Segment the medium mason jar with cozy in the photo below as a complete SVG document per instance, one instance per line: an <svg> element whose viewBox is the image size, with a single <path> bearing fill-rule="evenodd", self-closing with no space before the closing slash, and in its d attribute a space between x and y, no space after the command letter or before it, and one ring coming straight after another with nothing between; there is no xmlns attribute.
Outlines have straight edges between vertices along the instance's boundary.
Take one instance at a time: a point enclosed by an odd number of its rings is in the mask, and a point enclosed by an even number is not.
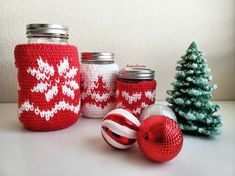
<svg viewBox="0 0 235 176"><path fill-rule="evenodd" d="M81 77L81 112L85 117L96 118L102 118L109 112L115 108L116 104L115 96L115 92L116 88L115 83L119 69L117 65L114 61L114 53L88 52L82 52Z"/></svg>

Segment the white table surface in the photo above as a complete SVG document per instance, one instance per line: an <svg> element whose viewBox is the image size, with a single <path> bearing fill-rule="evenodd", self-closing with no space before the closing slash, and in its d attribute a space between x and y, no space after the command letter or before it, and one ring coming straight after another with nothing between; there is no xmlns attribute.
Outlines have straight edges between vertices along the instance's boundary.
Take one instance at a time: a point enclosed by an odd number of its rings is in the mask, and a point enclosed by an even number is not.
<svg viewBox="0 0 235 176"><path fill-rule="evenodd" d="M127 175L140 176L149 176L153 175L172 176L181 175L194 176L217 176L230 176L235 175L235 102L219 102L222 106L220 113L223 117L222 135L211 139L200 137L184 136L184 144L181 153L174 159L169 162L162 164L155 163L148 160L139 152L137 145L130 149L125 151L120 151L113 149L106 144L101 137L100 132L100 128L101 120L93 119L80 118L76 124L64 130L49 132L34 132L24 129L18 120L16 114L17 108L16 104L0 104L0 176L45 176L49 175L64 176L77 175L81 176L86 175L92 175L123 176Z"/></svg>

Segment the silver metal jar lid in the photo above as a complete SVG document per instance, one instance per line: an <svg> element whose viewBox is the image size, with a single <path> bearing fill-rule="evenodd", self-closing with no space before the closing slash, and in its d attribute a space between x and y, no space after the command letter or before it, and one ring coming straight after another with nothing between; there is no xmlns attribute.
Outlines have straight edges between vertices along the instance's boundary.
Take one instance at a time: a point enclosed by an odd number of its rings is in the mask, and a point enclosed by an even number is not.
<svg viewBox="0 0 235 176"><path fill-rule="evenodd" d="M119 72L118 77L118 78L132 80L132 79L135 80L150 80L154 79L155 75L155 71L147 68L141 68L127 67L123 69Z"/></svg>
<svg viewBox="0 0 235 176"><path fill-rule="evenodd" d="M69 34L68 33L68 27L66 26L55 24L30 24L26 25L26 33L28 38L30 38L36 35L50 37L63 38L68 39Z"/></svg>
<svg viewBox="0 0 235 176"><path fill-rule="evenodd" d="M103 52L82 52L81 55L82 57L81 58L82 62L91 63L111 63L109 62L113 63L114 61L114 55L113 53Z"/></svg>

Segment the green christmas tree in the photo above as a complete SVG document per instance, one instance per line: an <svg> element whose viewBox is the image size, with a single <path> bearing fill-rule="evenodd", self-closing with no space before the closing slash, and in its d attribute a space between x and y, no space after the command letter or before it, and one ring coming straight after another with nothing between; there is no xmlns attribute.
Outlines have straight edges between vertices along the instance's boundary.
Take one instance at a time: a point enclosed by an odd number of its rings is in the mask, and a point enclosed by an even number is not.
<svg viewBox="0 0 235 176"><path fill-rule="evenodd" d="M171 96L166 99L172 109L176 114L178 123L183 131L190 134L199 135L208 135L206 136L216 135L220 134L220 127L222 126L221 119L220 115L213 114L218 111L220 107L216 104L213 104L210 100L212 97L212 92L218 87L215 85L210 85L209 83L212 79L211 72L208 67L207 60L205 59L203 54L197 46L193 41L187 50L185 55L181 57L182 59L177 62L177 68L176 66L177 73L175 77L176 81L172 83L173 89L167 91L167 94Z"/></svg>

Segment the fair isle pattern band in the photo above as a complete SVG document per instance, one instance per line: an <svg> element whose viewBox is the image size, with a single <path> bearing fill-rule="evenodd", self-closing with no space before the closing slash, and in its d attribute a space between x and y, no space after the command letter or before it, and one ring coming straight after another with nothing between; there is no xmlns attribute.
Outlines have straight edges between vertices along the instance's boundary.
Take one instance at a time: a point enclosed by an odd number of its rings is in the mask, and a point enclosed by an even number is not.
<svg viewBox="0 0 235 176"><path fill-rule="evenodd" d="M102 118L110 111L114 109L116 104L115 97L115 83L117 76L118 71L119 69L116 63L108 64L90 64L82 63L81 66L81 110L82 114L86 117L95 118Z"/></svg>
<svg viewBox="0 0 235 176"><path fill-rule="evenodd" d="M150 105L154 103L155 101L156 88L157 82L154 80L147 81L131 82L125 82L121 80L117 80L116 83L116 99L117 103L116 107L118 108L122 108L130 110L135 116L139 117L142 111Z"/></svg>
<svg viewBox="0 0 235 176"><path fill-rule="evenodd" d="M80 109L80 103L76 106L73 105L65 102L66 101L60 101L57 103L56 103L54 107L53 107L49 110L42 110L37 106L38 107L34 107L34 105L29 103L28 99L27 101L26 101L22 104L18 110L18 113L19 115L24 112L31 111L38 115L42 118L45 118L47 122L48 121L56 114L60 111L64 111L65 110L70 111L76 114L78 114Z"/></svg>
<svg viewBox="0 0 235 176"><path fill-rule="evenodd" d="M116 148L120 149L124 149L128 148L136 141L137 131L140 125L140 123L137 119L136 117L126 110L120 108L112 111L107 114L104 118L102 124L101 132L103 137L107 143Z"/></svg>

